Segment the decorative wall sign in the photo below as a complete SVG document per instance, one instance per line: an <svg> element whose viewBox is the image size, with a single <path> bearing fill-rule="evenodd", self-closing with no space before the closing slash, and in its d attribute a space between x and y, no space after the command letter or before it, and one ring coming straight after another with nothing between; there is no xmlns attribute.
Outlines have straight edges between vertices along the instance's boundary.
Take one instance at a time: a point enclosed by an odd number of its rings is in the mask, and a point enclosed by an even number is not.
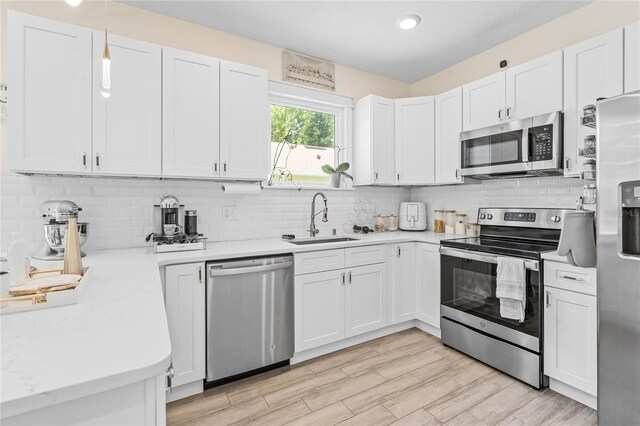
<svg viewBox="0 0 640 426"><path fill-rule="evenodd" d="M335 91L335 64L289 51L283 50L283 80L322 89Z"/></svg>

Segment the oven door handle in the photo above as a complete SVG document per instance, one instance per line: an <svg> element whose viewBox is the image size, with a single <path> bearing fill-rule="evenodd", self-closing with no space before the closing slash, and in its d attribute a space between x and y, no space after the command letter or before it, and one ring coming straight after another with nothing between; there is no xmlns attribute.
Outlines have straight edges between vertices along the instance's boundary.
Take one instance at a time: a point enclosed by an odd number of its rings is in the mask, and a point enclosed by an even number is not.
<svg viewBox="0 0 640 426"><path fill-rule="evenodd" d="M455 249L444 247L440 247L440 254L443 255L465 259L475 260L488 263L497 264L498 262L498 257L506 257L513 258L515 257L503 256L497 256L489 254L483 253L472 252L464 250ZM539 267L539 262L534 260L524 259L525 268L534 271L538 271Z"/></svg>

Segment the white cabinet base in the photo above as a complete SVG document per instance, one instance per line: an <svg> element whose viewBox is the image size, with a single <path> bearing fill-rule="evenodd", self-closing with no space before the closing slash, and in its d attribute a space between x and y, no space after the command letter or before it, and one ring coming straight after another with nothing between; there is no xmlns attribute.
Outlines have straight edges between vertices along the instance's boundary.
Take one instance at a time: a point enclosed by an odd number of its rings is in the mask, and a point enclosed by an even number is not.
<svg viewBox="0 0 640 426"><path fill-rule="evenodd" d="M184 398L197 394L204 392L204 383L202 379L197 381L178 386L173 387L166 391L166 399L167 403L175 401Z"/></svg>
<svg viewBox="0 0 640 426"><path fill-rule="evenodd" d="M434 336L438 338L441 338L441 330L431 325L419 320L415 320L415 327L422 331L423 331Z"/></svg>
<svg viewBox="0 0 640 426"><path fill-rule="evenodd" d="M597 411L597 397L596 397L557 380L549 377L549 389L559 393L566 396L591 408Z"/></svg>

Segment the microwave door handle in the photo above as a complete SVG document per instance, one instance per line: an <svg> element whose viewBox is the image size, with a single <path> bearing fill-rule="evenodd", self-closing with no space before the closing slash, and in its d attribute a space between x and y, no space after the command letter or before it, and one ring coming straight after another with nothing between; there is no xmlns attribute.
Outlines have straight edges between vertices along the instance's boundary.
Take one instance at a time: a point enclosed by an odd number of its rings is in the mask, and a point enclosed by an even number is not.
<svg viewBox="0 0 640 426"><path fill-rule="evenodd" d="M485 253L470 252L465 250L454 249L446 247L440 247L440 254L448 256L460 258L465 259L475 260L487 263L498 264L498 256ZM524 261L526 269L534 271L538 271L539 266L539 262L533 260L525 259ZM508 256L501 256L504 257L510 257Z"/></svg>
<svg viewBox="0 0 640 426"><path fill-rule="evenodd" d="M523 128L522 149L522 162L529 162L531 158L530 154L530 150L532 146L532 135L528 128Z"/></svg>

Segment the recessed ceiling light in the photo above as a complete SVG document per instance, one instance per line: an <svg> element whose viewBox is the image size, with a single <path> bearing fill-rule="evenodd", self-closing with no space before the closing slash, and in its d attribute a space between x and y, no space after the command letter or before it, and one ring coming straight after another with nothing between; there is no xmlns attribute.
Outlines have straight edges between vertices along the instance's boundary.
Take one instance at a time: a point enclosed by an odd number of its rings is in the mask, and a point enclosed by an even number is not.
<svg viewBox="0 0 640 426"><path fill-rule="evenodd" d="M421 22L421 18L419 16L412 14L403 17L398 20L398 24L401 29L405 30L409 30L414 28Z"/></svg>
<svg viewBox="0 0 640 426"><path fill-rule="evenodd" d="M66 3L71 6L75 6L74 7L79 5L84 1L82 0L65 0Z"/></svg>

